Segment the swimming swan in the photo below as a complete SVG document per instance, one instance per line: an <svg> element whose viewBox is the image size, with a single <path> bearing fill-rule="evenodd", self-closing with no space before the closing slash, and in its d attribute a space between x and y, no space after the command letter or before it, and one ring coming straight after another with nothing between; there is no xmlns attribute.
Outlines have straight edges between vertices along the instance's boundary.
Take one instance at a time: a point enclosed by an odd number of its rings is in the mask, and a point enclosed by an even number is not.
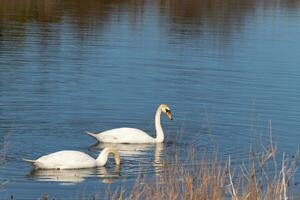
<svg viewBox="0 0 300 200"><path fill-rule="evenodd" d="M23 160L31 164L36 168L43 169L74 169L91 168L105 165L108 159L108 156L111 152L114 156L114 157L116 165L120 165L120 158L119 154L117 150L113 148L105 148L99 155L97 159L95 159L92 157L82 152L70 150L66 150L60 151L47 155L41 157L36 160L32 160L24 159Z"/></svg>
<svg viewBox="0 0 300 200"><path fill-rule="evenodd" d="M100 142L109 143L162 143L164 140L164 134L162 129L160 120L161 116L161 112L165 113L167 117L171 120L172 120L171 112L169 106L165 105L166 104L161 104L158 108L156 112L155 121L155 125L157 137L153 138L143 131L138 129L125 127L123 128L118 128L109 130L96 134L88 132L85 132L89 135L95 138Z"/></svg>

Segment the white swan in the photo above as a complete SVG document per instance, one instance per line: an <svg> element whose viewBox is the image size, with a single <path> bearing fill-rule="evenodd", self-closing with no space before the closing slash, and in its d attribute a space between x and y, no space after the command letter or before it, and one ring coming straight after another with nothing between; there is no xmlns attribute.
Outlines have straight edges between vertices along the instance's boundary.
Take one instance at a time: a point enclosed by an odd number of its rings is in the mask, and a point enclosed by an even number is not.
<svg viewBox="0 0 300 200"><path fill-rule="evenodd" d="M138 129L125 127L123 128L118 128L109 130L96 134L88 132L85 132L89 135L95 138L100 142L109 143L160 143L164 141L164 134L162 129L160 120L161 114L161 112L165 113L167 117L171 120L172 120L171 112L169 106L165 105L166 104L161 104L158 108L156 112L155 121L155 125L157 137L153 138L143 131Z"/></svg>
<svg viewBox="0 0 300 200"><path fill-rule="evenodd" d="M41 157L36 160L32 160L24 159L23 160L31 164L36 168L43 169L74 169L91 168L105 165L108 159L108 156L111 152L114 156L116 165L120 165L120 158L119 154L117 150L113 148L105 148L99 155L97 159L95 159L88 155L82 152L77 151L67 150L60 151L47 155Z"/></svg>

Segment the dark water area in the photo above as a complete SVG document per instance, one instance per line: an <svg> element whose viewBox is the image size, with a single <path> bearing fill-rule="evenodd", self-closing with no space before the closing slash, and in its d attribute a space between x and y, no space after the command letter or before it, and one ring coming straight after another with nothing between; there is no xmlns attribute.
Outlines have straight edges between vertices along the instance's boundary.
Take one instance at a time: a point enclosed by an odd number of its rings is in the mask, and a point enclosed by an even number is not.
<svg viewBox="0 0 300 200"><path fill-rule="evenodd" d="M46 193L55 198L83 198L96 194L103 199L106 190L122 187L131 187L140 172L150 177L159 177L162 163L171 160L176 151L184 161L190 149L195 148L198 154L212 155L218 152L220 159L227 160L229 155L236 165L248 158L249 149L269 140L269 123L271 119L273 137L279 151L290 155L299 148L300 132L300 2L296 0L257 1L219 0L163 0L145 1L47 0L0 0L0 181L6 180L6 184L0 187L0 199L8 199L12 195L18 199L35 199ZM95 157L107 144L98 144L83 132L87 130L94 132L121 127L132 127L141 129L155 137L154 117L157 106L162 103L170 104L175 121L169 121L163 116L162 123L165 133L165 142L161 145L115 145L121 152L122 165L119 169L111 162L105 167L97 169L62 171L31 171L31 166L23 162L22 158L33 159L58 150L71 149L82 151ZM299 171L295 180L300 180Z"/></svg>

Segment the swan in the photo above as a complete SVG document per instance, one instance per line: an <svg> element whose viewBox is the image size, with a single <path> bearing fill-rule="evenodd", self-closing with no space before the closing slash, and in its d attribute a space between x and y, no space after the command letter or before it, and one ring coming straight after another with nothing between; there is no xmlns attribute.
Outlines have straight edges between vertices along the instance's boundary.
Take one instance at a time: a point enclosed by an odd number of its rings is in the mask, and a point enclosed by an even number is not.
<svg viewBox="0 0 300 200"><path fill-rule="evenodd" d="M108 160L108 156L111 152L114 156L114 157L116 165L120 165L120 158L119 154L117 150L113 148L105 148L99 155L97 159L95 159L92 157L82 152L70 150L66 150L60 151L47 155L41 157L35 160L22 159L25 161L33 165L35 168L40 169L76 169L91 168L95 167L104 166Z"/></svg>
<svg viewBox="0 0 300 200"><path fill-rule="evenodd" d="M162 143L164 140L164 133L162 129L160 120L161 118L161 112L162 112L171 120L172 120L171 111L168 105L164 104L161 104L158 108L156 112L155 118L156 138L154 138L150 136L145 132L141 130L134 128L128 128L126 127L113 129L109 130L96 134L87 131L86 133L91 136L95 138L100 142L109 143Z"/></svg>

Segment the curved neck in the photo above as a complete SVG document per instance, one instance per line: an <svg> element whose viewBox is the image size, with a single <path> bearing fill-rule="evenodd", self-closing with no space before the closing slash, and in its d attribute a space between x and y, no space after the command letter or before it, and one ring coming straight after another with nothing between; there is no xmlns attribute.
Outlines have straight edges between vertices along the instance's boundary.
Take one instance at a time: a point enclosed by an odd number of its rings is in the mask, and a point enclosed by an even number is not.
<svg viewBox="0 0 300 200"><path fill-rule="evenodd" d="M107 163L108 157L108 156L111 152L114 156L116 165L119 165L120 163L120 156L117 150L113 148L111 148L107 147L109 148L104 148L102 152L101 152L96 160L97 164L97 166L103 166Z"/></svg>
<svg viewBox="0 0 300 200"><path fill-rule="evenodd" d="M161 112L162 112L160 107L159 107L156 112L155 120L156 136L157 134L155 141L155 142L160 143L164 141L164 135L161 125Z"/></svg>

